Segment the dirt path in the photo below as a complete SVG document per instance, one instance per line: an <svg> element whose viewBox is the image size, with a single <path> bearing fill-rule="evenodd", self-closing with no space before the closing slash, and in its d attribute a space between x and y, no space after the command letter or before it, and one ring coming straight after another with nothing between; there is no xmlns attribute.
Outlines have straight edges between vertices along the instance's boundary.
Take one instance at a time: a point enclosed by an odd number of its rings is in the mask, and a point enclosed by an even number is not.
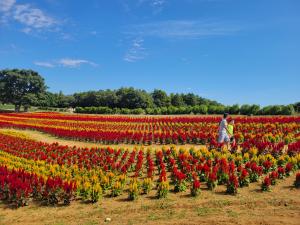
<svg viewBox="0 0 300 225"><path fill-rule="evenodd" d="M163 200L154 199L155 193L154 189L148 196L141 196L136 202L130 202L126 200L127 196L126 193L119 197L115 198L104 197L98 204L86 204L78 201L72 202L70 206L62 207L49 207L36 205L31 202L29 206L14 210L10 209L0 204L0 225L13 225L17 224L28 225L42 224L55 225L70 225L118 224L149 224L154 225L167 224L171 225L188 224L245 224L249 225L260 224L292 224L299 225L300 217L300 191L291 187L295 177L294 173L292 176L279 182L276 186L272 186L272 191L264 193L260 192L260 183L254 183L246 188L240 188L237 196L225 195L225 186L218 186L215 192L208 191L203 188L201 195L197 198L191 198L188 192L176 194L170 193L167 199ZM107 217L111 218L111 222L107 223L104 222Z"/></svg>
<svg viewBox="0 0 300 225"><path fill-rule="evenodd" d="M0 129L0 133L2 130L3 132L12 131L19 134L24 135L31 139L48 143L52 143L56 142L60 144L60 145L64 145L82 147L89 147L87 148L96 147L112 147L125 148L131 149L135 147L142 147L146 148L150 147L154 149L160 149L164 146L172 146L170 145L146 145L130 144L132 145L126 144L117 144L119 145L113 144L103 145L103 144L88 142L72 140L58 138L49 134L33 130L27 130L29 129L24 130L12 128L6 128L4 129ZM195 145L187 144L185 145L175 145L178 147L192 148L191 147L199 148L204 145Z"/></svg>

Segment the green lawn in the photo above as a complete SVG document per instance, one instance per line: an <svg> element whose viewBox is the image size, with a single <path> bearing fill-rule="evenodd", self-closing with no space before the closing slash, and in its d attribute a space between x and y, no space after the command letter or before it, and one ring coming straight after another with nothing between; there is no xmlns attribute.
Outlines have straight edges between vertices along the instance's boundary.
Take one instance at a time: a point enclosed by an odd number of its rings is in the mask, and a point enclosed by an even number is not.
<svg viewBox="0 0 300 225"><path fill-rule="evenodd" d="M14 110L15 107L13 106L15 105L9 104L0 104L0 110Z"/></svg>
<svg viewBox="0 0 300 225"><path fill-rule="evenodd" d="M0 111L13 111L15 110L15 106L11 104L0 104ZM32 107L28 110L31 111L36 111L37 109L37 107ZM25 108L21 107L21 111L25 110L23 109Z"/></svg>

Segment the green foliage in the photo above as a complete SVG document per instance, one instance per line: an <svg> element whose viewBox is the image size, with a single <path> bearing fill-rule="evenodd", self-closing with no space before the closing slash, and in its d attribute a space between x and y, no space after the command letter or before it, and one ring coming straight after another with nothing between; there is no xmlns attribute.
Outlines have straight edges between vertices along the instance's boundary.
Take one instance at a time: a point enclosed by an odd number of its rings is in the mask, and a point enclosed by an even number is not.
<svg viewBox="0 0 300 225"><path fill-rule="evenodd" d="M19 111L21 106L23 105L27 108L36 102L39 95L45 92L46 88L44 80L37 72L30 70L25 70L13 69L11 70L0 70L0 101L4 103L10 103L15 105L15 111Z"/></svg>
<svg viewBox="0 0 300 225"><path fill-rule="evenodd" d="M240 106L237 104L233 104L235 105L229 106L228 112L231 114L236 115L240 113Z"/></svg>
<svg viewBox="0 0 300 225"><path fill-rule="evenodd" d="M165 91L161 90L155 89L151 95L153 99L153 104L154 102L155 106L160 107L166 107L170 106L171 102L171 99L170 98Z"/></svg>
<svg viewBox="0 0 300 225"><path fill-rule="evenodd" d="M295 112L293 105L289 105L283 106L285 105L274 105L272 106L267 106L262 108L259 112L260 115L293 115Z"/></svg>
<svg viewBox="0 0 300 225"><path fill-rule="evenodd" d="M172 106L178 107L183 106L185 105L182 95L178 94L172 94L170 95L171 101Z"/></svg>
<svg viewBox="0 0 300 225"><path fill-rule="evenodd" d="M121 108L127 108L132 109L141 108L143 109L154 106L153 105L153 100L149 94L146 91L142 90L137 90L133 88L122 88L118 90L117 90L116 94L118 98L118 106Z"/></svg>

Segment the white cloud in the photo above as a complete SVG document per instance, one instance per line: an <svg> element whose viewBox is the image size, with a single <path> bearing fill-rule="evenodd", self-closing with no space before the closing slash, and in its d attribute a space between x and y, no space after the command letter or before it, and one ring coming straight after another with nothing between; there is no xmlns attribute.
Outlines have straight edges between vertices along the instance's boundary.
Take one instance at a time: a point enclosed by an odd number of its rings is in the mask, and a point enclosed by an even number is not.
<svg viewBox="0 0 300 225"><path fill-rule="evenodd" d="M28 3L24 5L16 5L15 8L13 17L15 20L28 27L36 28L38 29L51 27L57 23L56 20L49 16L48 16L41 10L40 9L31 7Z"/></svg>
<svg viewBox="0 0 300 225"><path fill-rule="evenodd" d="M21 32L26 33L24 34L28 34L31 33L32 29L28 27L26 27L22 29L21 28Z"/></svg>
<svg viewBox="0 0 300 225"><path fill-rule="evenodd" d="M1 20L3 23L7 23L10 21L15 21L24 26L21 31L27 34L35 30L40 31L44 30L48 30L54 31L59 23L59 21L48 15L40 9L35 7L30 4L19 4L14 0L0 0L0 13L2 12Z"/></svg>
<svg viewBox="0 0 300 225"><path fill-rule="evenodd" d="M55 65L53 63L47 62L42 62L36 61L38 62L34 62L35 65L43 67L53 68Z"/></svg>
<svg viewBox="0 0 300 225"><path fill-rule="evenodd" d="M76 59L64 58L60 60L59 59L59 64L66 67L78 67L83 64L88 64L92 66L97 66L97 64L93 62L87 60L81 59Z"/></svg>
<svg viewBox="0 0 300 225"><path fill-rule="evenodd" d="M151 3L152 6L161 6L167 2L164 0L152 0Z"/></svg>
<svg viewBox="0 0 300 225"><path fill-rule="evenodd" d="M153 12L153 14L156 14L162 11L168 2L167 0L120 0L120 2L125 12L129 13L133 10L139 10L141 7L151 9L149 10Z"/></svg>
<svg viewBox="0 0 300 225"><path fill-rule="evenodd" d="M14 0L1 0L0 3L0 12L6 12L10 11L11 7L12 8L16 1Z"/></svg>
<svg viewBox="0 0 300 225"><path fill-rule="evenodd" d="M86 64L92 66L97 66L99 65L91 61L83 59L76 59L66 58L62 58L62 59L50 61L35 61L34 64L38 66L46 67L51 68L55 67L60 66L71 68L75 68L79 67L84 64Z"/></svg>
<svg viewBox="0 0 300 225"><path fill-rule="evenodd" d="M145 58L147 54L146 55L145 48L144 49L143 44L144 40L140 38L136 38L138 39L134 39L129 50L128 50L123 59L128 62L137 62L135 61L141 60Z"/></svg>
<svg viewBox="0 0 300 225"><path fill-rule="evenodd" d="M166 0L139 0L139 4L146 4L146 3L150 5L151 6L155 7L159 7L165 4L166 2Z"/></svg>
<svg viewBox="0 0 300 225"><path fill-rule="evenodd" d="M165 6L165 5L167 2L167 0L139 0L138 5L146 5L146 4L152 8L154 14L161 12Z"/></svg>
<svg viewBox="0 0 300 225"><path fill-rule="evenodd" d="M168 20L170 21L165 21L150 23L135 25L129 27L127 34L143 36L149 36L163 38L197 38L211 36L220 36L233 34L241 29L234 25L229 24L222 22L214 22L203 20Z"/></svg>
<svg viewBox="0 0 300 225"><path fill-rule="evenodd" d="M13 43L9 44L2 48L0 48L0 53L11 53L9 54L14 53L18 53L23 52L23 49L22 49L18 46Z"/></svg>

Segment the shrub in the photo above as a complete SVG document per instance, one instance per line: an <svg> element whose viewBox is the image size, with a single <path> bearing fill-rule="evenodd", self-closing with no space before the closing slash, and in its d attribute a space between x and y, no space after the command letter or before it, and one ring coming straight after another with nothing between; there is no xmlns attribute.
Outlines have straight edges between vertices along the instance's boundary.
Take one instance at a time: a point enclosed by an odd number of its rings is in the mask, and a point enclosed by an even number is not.
<svg viewBox="0 0 300 225"><path fill-rule="evenodd" d="M131 200L136 200L138 198L139 192L139 186L138 182L135 178L131 180L129 186L129 192L128 199Z"/></svg>
<svg viewBox="0 0 300 225"><path fill-rule="evenodd" d="M158 185L157 193L157 197L160 198L166 198L168 194L170 186L169 188L169 182L167 181L161 181Z"/></svg>
<svg viewBox="0 0 300 225"><path fill-rule="evenodd" d="M294 185L296 188L300 188L300 173L299 171L296 175L296 179L294 183Z"/></svg>
<svg viewBox="0 0 300 225"><path fill-rule="evenodd" d="M144 194L148 194L151 190L153 186L153 182L151 178L145 178L142 183L142 189Z"/></svg>
<svg viewBox="0 0 300 225"><path fill-rule="evenodd" d="M226 192L229 194L233 194L233 195L237 194L237 192L238 184L239 184L237 176L233 174L232 173L229 177L228 183L227 184L227 188Z"/></svg>
<svg viewBox="0 0 300 225"><path fill-rule="evenodd" d="M210 190L214 190L217 185L217 177L216 173L210 173L208 177L207 184L207 185Z"/></svg>
<svg viewBox="0 0 300 225"><path fill-rule="evenodd" d="M195 179L192 184L191 187L191 195L194 197L199 196L200 192L200 181L197 179Z"/></svg>
<svg viewBox="0 0 300 225"><path fill-rule="evenodd" d="M270 191L271 180L268 176L266 177L265 177L264 181L262 183L261 187L262 191Z"/></svg>

